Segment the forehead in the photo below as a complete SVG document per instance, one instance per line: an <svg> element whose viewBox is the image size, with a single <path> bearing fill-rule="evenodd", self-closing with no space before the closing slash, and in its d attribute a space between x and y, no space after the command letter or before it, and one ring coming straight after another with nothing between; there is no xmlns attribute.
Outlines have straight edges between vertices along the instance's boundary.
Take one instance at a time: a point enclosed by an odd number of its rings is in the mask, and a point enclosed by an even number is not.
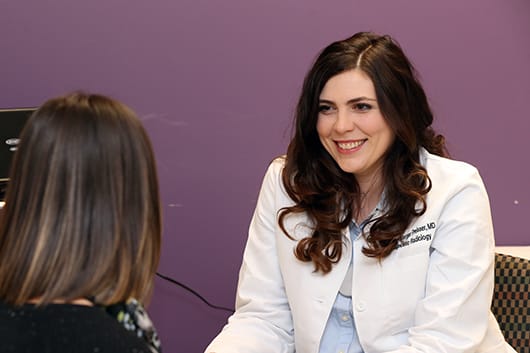
<svg viewBox="0 0 530 353"><path fill-rule="evenodd" d="M340 102L350 100L354 98L363 97L375 99L376 98L375 89L372 80L361 70L357 69L353 69L338 74L332 77L327 81L322 90L320 95L320 99Z"/></svg>

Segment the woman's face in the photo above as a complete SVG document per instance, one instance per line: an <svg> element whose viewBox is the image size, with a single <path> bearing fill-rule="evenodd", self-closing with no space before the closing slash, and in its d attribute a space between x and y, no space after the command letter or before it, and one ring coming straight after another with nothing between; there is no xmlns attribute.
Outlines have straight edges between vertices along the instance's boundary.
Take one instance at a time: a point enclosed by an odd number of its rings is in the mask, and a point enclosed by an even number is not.
<svg viewBox="0 0 530 353"><path fill-rule="evenodd" d="M372 180L381 172L385 154L394 141L395 135L387 123L379 109L374 86L370 78L359 69L353 69L336 75L329 79L321 92L319 102L319 113L317 123L317 130L321 143L343 171L353 173L359 182Z"/></svg>

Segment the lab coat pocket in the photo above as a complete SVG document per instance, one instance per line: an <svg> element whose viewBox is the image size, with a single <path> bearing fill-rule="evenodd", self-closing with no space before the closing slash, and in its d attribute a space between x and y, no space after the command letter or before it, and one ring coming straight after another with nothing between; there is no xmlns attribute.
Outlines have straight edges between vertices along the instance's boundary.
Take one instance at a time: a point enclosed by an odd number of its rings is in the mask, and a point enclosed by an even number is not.
<svg viewBox="0 0 530 353"><path fill-rule="evenodd" d="M425 295L425 291L426 277L428 265L429 254L428 250L413 253L403 252L400 257L397 253L386 261L384 265L383 272L384 304L388 328L394 333L404 332L414 324L414 315L417 304Z"/></svg>

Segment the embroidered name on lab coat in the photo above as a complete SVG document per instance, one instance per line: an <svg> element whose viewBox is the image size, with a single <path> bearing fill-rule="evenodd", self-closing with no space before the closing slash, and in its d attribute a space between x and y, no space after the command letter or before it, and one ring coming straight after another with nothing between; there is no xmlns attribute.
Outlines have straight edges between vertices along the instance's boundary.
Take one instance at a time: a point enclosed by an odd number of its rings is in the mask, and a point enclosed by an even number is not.
<svg viewBox="0 0 530 353"><path fill-rule="evenodd" d="M425 241L429 241L432 239L432 235L436 227L435 222L429 222L429 223L414 228L409 232L404 234L400 242L396 247L397 248L405 247L418 242Z"/></svg>

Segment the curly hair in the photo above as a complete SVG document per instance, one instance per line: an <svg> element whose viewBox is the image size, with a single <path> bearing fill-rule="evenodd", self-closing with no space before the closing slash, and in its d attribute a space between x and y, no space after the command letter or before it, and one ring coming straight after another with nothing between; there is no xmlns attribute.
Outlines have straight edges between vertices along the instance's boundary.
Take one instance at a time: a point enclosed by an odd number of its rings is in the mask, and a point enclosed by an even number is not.
<svg viewBox="0 0 530 353"><path fill-rule="evenodd" d="M323 49L305 78L295 114L294 125L294 135L288 147L282 181L287 192L294 202L293 206L280 209L278 223L285 234L291 238L284 225L287 215L305 212L313 224L312 236L299 240L294 252L299 261L313 262L316 271L330 272L333 264L339 261L342 255L342 232L350 223L360 204L361 196L359 186L353 174L344 172L322 146L316 129L320 94L327 81L333 76L352 69L360 69L372 80L381 112L396 137L385 156L382 174L385 191L385 210L382 215L371 220L369 232L362 231L368 245L361 250L366 256L383 259L395 249L404 232L414 218L424 213L427 207L425 197L431 187L431 182L426 170L419 162L420 147L440 156L448 156L444 138L432 129L433 116L424 91L419 81L415 70L397 42L387 35L383 36L368 32L360 32L347 39L335 42Z"/></svg>

